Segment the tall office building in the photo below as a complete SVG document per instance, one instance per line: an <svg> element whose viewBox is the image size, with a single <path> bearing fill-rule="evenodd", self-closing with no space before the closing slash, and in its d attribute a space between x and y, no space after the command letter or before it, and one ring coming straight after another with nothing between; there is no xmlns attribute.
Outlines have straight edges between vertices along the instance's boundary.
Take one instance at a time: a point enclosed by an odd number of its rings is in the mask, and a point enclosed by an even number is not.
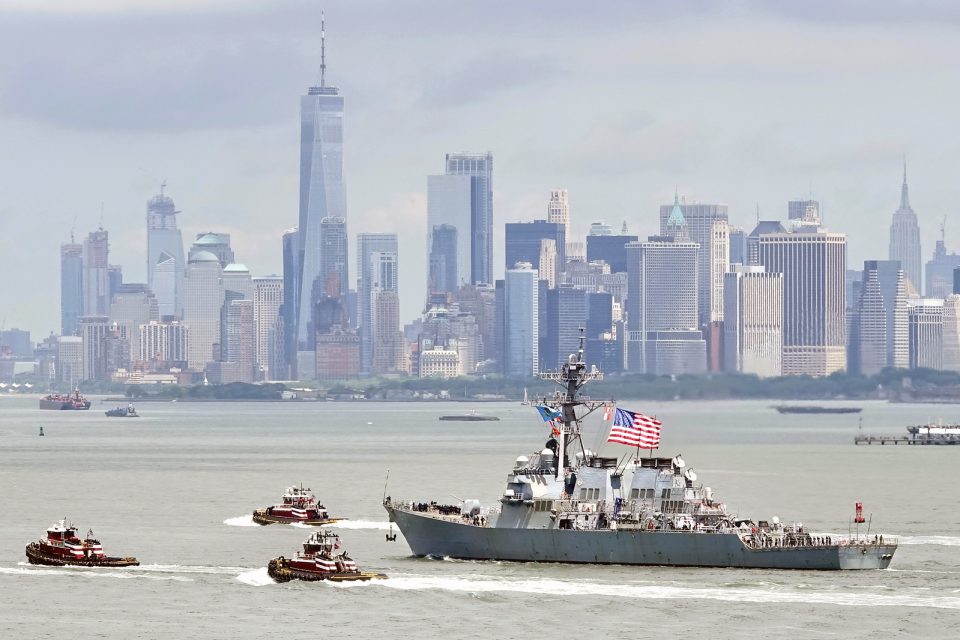
<svg viewBox="0 0 960 640"><path fill-rule="evenodd" d="M74 242L71 236L71 243L61 244L61 335L76 335L79 323L79 318L83 315L84 301L83 287L84 283L83 254L83 246Z"/></svg>
<svg viewBox="0 0 960 640"><path fill-rule="evenodd" d="M729 239L728 206L720 204L683 203L676 193L673 205L660 205L660 236L674 236L671 227L671 220L682 219L686 225L686 231L690 241L698 244L698 263L699 267L697 299L698 303L698 326L703 327L712 322L723 320L723 278L729 267Z"/></svg>
<svg viewBox="0 0 960 640"><path fill-rule="evenodd" d="M724 321L723 326L724 370L766 377L780 376L782 372L783 326L783 275L779 273L767 273L763 266L746 266L736 263L724 277Z"/></svg>
<svg viewBox="0 0 960 640"><path fill-rule="evenodd" d="M395 233L359 233L357 237L358 315L360 346L360 373L369 373L371 369L373 353L373 324L372 293L379 274L375 273L373 269L373 256L377 253L391 253L398 256L398 239Z"/></svg>
<svg viewBox="0 0 960 640"><path fill-rule="evenodd" d="M235 364L231 377L233 381L251 383L255 378L254 370L256 362L256 330L253 306L253 301L249 299L234 299L224 302L224 315L221 362Z"/></svg>
<svg viewBox="0 0 960 640"><path fill-rule="evenodd" d="M154 321L159 321L159 305L154 295L145 284L122 284L114 297L110 307L109 318L111 322L123 327L126 338L129 343L129 352L134 360L139 351L139 326Z"/></svg>
<svg viewBox="0 0 960 640"><path fill-rule="evenodd" d="M111 330L111 324L107 315L101 316L84 316L80 318L80 332L83 348L83 380L103 380L107 372L106 361L106 339Z"/></svg>
<svg viewBox="0 0 960 640"><path fill-rule="evenodd" d="M398 286L398 257L395 251L377 251L370 254L369 272L371 276L370 288L371 336L372 349L371 358L371 373L397 373L402 366L403 349L402 336L400 332Z"/></svg>
<svg viewBox="0 0 960 640"><path fill-rule="evenodd" d="M598 234L591 233L586 239L586 262L603 261L610 265L610 273L625 273L627 269L627 260L626 245L631 242L637 242L640 238L635 235L613 235L612 233Z"/></svg>
<svg viewBox="0 0 960 640"><path fill-rule="evenodd" d="M83 245L83 291L84 295L83 316L105 316L109 313L110 293L108 270L109 245L108 232L101 227L94 231L89 233Z"/></svg>
<svg viewBox="0 0 960 640"><path fill-rule="evenodd" d="M188 260L192 259L195 253L204 252L208 252L216 256L222 268L235 262L235 256L230 244L230 235L226 233L216 232L204 232L198 234L189 251Z"/></svg>
<svg viewBox="0 0 960 640"><path fill-rule="evenodd" d="M232 299L240 299L253 300L253 281L248 267L241 263L230 263L223 268L221 276L222 286L226 296L228 296Z"/></svg>
<svg viewBox="0 0 960 640"><path fill-rule="evenodd" d="M944 304L942 338L942 369L960 372L960 294L951 294L945 299Z"/></svg>
<svg viewBox="0 0 960 640"><path fill-rule="evenodd" d="M654 363L647 363L650 352L646 344L648 340L656 340L662 337L656 332L676 330L689 333L662 336L666 340L678 339L690 342L687 354L689 362L681 367L692 372L706 369L706 345L698 329L698 305L697 298L699 270L698 264L700 247L696 242L677 241L670 237L652 236L647 241L627 243L627 287L628 367L630 371L644 373L675 373L679 372L656 370Z"/></svg>
<svg viewBox="0 0 960 640"><path fill-rule="evenodd" d="M443 224L432 227L430 236L431 240L429 254L428 293L455 293L459 287L457 262L458 258L458 232L455 226L447 224Z"/></svg>
<svg viewBox="0 0 960 640"><path fill-rule="evenodd" d="M533 265L539 264L542 245L542 240L552 240L556 248L558 265L557 271L563 271L566 260L565 250L566 238L564 226L560 223L543 220L535 220L531 222L505 223L505 268L509 269L519 262L527 262Z"/></svg>
<svg viewBox="0 0 960 640"><path fill-rule="evenodd" d="M338 218L346 220L346 204L343 174L343 137L344 99L338 88L325 85L325 24L321 23L321 51L320 82L318 86L311 86L300 101L301 113L298 279L299 290L295 296L288 296L296 305L296 340L298 377L303 378L315 368L315 352L316 328L313 323L315 308L325 290L322 273L324 266L322 254L323 249L322 222L325 218Z"/></svg>
<svg viewBox="0 0 960 640"><path fill-rule="evenodd" d="M551 239L542 239L541 244L539 257L537 263L539 273L542 280L546 281L548 289L554 289L558 285L560 276L560 261L555 240Z"/></svg>
<svg viewBox="0 0 960 640"><path fill-rule="evenodd" d="M175 367L183 368L187 366L189 349L190 331L189 327L179 321L163 322L151 321L148 323L140 325L138 333L139 337L139 347L134 357L137 361L142 362L144 367L151 371L160 371Z"/></svg>
<svg viewBox="0 0 960 640"><path fill-rule="evenodd" d="M920 232L917 217L910 205L906 169L906 165L904 161L903 178L900 205L893 217L890 229L889 259L899 261L907 279L915 290L919 292L922 285L921 272L921 247Z"/></svg>
<svg viewBox="0 0 960 640"><path fill-rule="evenodd" d="M795 221L795 224L809 224L820 225L820 205L819 201L808 199L801 199L788 201L788 220Z"/></svg>
<svg viewBox="0 0 960 640"><path fill-rule="evenodd" d="M72 388L77 386L79 382L85 379L84 372L84 357L83 340L81 336L68 336L64 335L56 338L56 353L54 365L54 376L57 382L64 384ZM79 332L79 321L76 328Z"/></svg>
<svg viewBox="0 0 960 640"><path fill-rule="evenodd" d="M953 275L954 269L960 266L960 254L947 252L945 245L945 223L941 228L941 237L936 243L934 255L931 260L927 262L925 271L926 285L924 291L925 296L931 298L945 298L953 292Z"/></svg>
<svg viewBox="0 0 960 640"><path fill-rule="evenodd" d="M825 376L846 369L846 236L812 227L800 227L796 232L787 232L778 224L761 222L751 235L750 240L756 250L756 263L766 267L767 272L783 274L784 307L783 314L783 375Z"/></svg>
<svg viewBox="0 0 960 640"><path fill-rule="evenodd" d="M547 207L547 221L551 223L556 223L562 225L564 229L565 237L570 238L570 210L567 189L554 189L551 190Z"/></svg>
<svg viewBox="0 0 960 640"><path fill-rule="evenodd" d="M444 248L445 262L444 267L447 271L447 279L454 278L454 288L473 283L471 275L474 242L473 237L474 217L477 201L476 189L480 183L469 175L432 175L427 177L427 224L428 236L427 245L431 250L431 263L433 259L432 248L439 243ZM455 250L451 251L446 246L452 233L456 236ZM453 264L449 264L449 256L452 252L457 257ZM446 237L441 240L435 239L437 231Z"/></svg>
<svg viewBox="0 0 960 640"><path fill-rule="evenodd" d="M221 309L223 305L224 293L222 278L222 270L219 259L212 253L204 251L192 252L185 272L184 285L184 308L183 321L190 329L188 364L189 368L195 370L203 370L207 363L216 360L215 345L221 344Z"/></svg>
<svg viewBox="0 0 960 640"><path fill-rule="evenodd" d="M349 287L348 274L348 240L345 217L326 217L321 220L320 230L321 246L321 265L319 279L323 291L330 295L334 290L338 296L345 297Z"/></svg>
<svg viewBox="0 0 960 640"><path fill-rule="evenodd" d="M865 261L860 296L856 307L857 329L857 360L859 364L859 372L865 375L874 375L886 367L905 368L909 366L909 346L907 300L905 276L898 261Z"/></svg>
<svg viewBox="0 0 960 640"><path fill-rule="evenodd" d="M256 360L262 379L267 380L285 379L285 375L277 364L279 354L277 353L278 333L281 329L280 310L284 302L284 277L272 275L252 278L253 290L253 310L255 330L255 346Z"/></svg>
<svg viewBox="0 0 960 640"><path fill-rule="evenodd" d="M550 193L547 208L547 222L562 224L567 245L563 247L562 255L567 259L575 259L582 260L586 259L583 242L575 241L571 231L570 216L570 207L567 189L553 189ZM559 267L561 271L565 269L566 263L562 262Z"/></svg>
<svg viewBox="0 0 960 640"><path fill-rule="evenodd" d="M503 308L503 370L505 375L521 377L535 375L539 372L539 275L530 263L520 263L506 270L504 279Z"/></svg>
<svg viewBox="0 0 960 640"><path fill-rule="evenodd" d="M290 379L295 377L295 370L297 346L296 335L296 321L297 317L296 300L299 290L299 236L297 227L286 231L282 237L283 284L284 298L281 310L282 368L282 374L275 370L273 374L276 379Z"/></svg>
<svg viewBox="0 0 960 640"><path fill-rule="evenodd" d="M730 264L749 264L747 248L747 234L743 228L730 226L729 229L729 260Z"/></svg>
<svg viewBox="0 0 960 640"><path fill-rule="evenodd" d="M161 183L160 193L147 201L147 285L156 297L159 312L161 316L179 316L182 312L182 284L185 265L183 241L181 233L177 227L176 218L177 211L172 199L164 194L165 183Z"/></svg>
<svg viewBox="0 0 960 640"><path fill-rule="evenodd" d="M910 368L926 368L939 370L943 368L944 343L943 343L945 300L939 299L922 298L909 300L908 305Z"/></svg>
<svg viewBox="0 0 960 640"><path fill-rule="evenodd" d="M587 292L570 284L561 284L557 288L549 290L546 297L546 312L545 333L541 337L540 360L540 369L549 371L562 367L570 353L575 353L579 347L580 329L587 325Z"/></svg>
<svg viewBox="0 0 960 640"><path fill-rule="evenodd" d="M445 155L446 175L469 175L471 184L470 251L470 262L469 281L464 273L460 275L464 282L472 284L492 282L493 230L493 211L492 188L493 158L491 154L454 153Z"/></svg>

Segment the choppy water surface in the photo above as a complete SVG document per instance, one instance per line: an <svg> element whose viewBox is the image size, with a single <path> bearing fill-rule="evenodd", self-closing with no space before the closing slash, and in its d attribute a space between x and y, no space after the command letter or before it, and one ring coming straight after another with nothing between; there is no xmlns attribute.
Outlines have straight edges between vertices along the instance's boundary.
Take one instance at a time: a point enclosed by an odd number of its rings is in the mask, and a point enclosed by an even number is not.
<svg viewBox="0 0 960 640"><path fill-rule="evenodd" d="M621 405L654 413L664 420L664 455L682 453L699 478L741 515L799 520L812 530L845 533L856 500L873 516L873 530L900 537L901 544L890 570L874 572L809 572L542 565L412 559L402 537L388 544L381 502L387 469L391 496L454 502L459 498L497 499L515 456L541 448L547 432L529 407L491 403L477 408L501 416L501 422L471 423L439 422L437 416L470 408L464 404L142 403L138 420L105 419L102 402L86 413L38 411L35 398L0 398L0 550L0 637L216 638L273 637L318 633L334 637L521 637L547 634L646 637L679 634L689 638L768 637L953 637L960 623L960 447L853 446L858 415L781 416L767 402L646 404L625 402ZM345 585L270 582L265 567L270 557L293 554L309 531L293 525L256 526L248 517L253 508L273 504L287 485L301 481L312 487L333 514L350 518L339 527L344 543L363 569L389 573L388 581ZM99 534L108 553L138 556L139 568L94 570L29 567L23 547L63 516ZM863 431L901 434L905 425L937 418L960 420L960 408L865 403ZM586 439L599 444L604 438L595 433Z"/></svg>

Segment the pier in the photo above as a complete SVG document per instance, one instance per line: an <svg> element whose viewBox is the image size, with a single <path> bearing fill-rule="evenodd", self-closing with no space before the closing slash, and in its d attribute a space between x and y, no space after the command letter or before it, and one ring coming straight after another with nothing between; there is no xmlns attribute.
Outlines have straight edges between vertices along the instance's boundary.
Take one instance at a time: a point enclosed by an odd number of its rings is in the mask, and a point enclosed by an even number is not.
<svg viewBox="0 0 960 640"><path fill-rule="evenodd" d="M855 445L871 445L876 444L885 445L889 444L896 445L904 444L908 445L921 444L934 444L932 443L919 443L915 440L907 436L864 435L857 434L854 440Z"/></svg>

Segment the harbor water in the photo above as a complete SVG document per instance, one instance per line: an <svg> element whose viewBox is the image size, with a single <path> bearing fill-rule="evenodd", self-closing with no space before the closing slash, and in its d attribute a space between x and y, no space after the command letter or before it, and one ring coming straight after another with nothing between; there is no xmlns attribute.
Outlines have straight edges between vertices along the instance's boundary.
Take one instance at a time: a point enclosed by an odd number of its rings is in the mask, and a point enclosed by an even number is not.
<svg viewBox="0 0 960 640"><path fill-rule="evenodd" d="M960 420L960 406L902 405L867 402L861 415L779 415L769 402L620 402L621 406L657 415L664 422L662 455L681 454L702 481L739 516L801 522L809 531L847 535L856 501L872 519L869 533L899 538L900 546L888 571L819 572L474 562L412 558L401 536L389 543L382 497L451 503L470 497L495 505L515 457L542 448L548 432L532 408L518 404L414 403L141 403L139 419L107 419L102 412L113 405L96 398L90 412L39 411L36 398L1 397L0 406L0 560L0 638L278 638L304 634L364 638L502 638L559 633L615 637L764 638L953 637L960 622L960 447L853 446L860 418L865 432L904 435L907 424ZM265 566L272 557L293 555L311 530L290 525L257 526L250 519L251 510L275 504L285 487L302 482L311 487L333 516L349 518L335 528L362 570L387 573L389 580L345 585L270 582ZM65 515L83 532L92 527L109 555L137 555L142 565L131 569L65 569L27 566L23 548ZM624 447L604 443L597 416L588 423L585 440L611 455L627 453ZM473 409L502 418L497 422L442 422L438 416Z"/></svg>

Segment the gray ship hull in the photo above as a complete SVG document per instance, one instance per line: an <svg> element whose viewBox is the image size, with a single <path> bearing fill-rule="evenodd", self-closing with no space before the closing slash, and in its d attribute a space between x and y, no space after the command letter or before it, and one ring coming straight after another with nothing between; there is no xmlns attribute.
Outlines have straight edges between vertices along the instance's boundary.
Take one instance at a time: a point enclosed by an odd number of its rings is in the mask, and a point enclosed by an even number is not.
<svg viewBox="0 0 960 640"><path fill-rule="evenodd" d="M672 566L824 570L881 569L888 568L896 545L862 544L754 549L745 545L737 535L673 531L613 530L565 530L550 528L504 528L476 526L463 522L437 518L423 513L406 511L386 504L389 520L395 522L407 541L414 555L482 560Z"/></svg>

